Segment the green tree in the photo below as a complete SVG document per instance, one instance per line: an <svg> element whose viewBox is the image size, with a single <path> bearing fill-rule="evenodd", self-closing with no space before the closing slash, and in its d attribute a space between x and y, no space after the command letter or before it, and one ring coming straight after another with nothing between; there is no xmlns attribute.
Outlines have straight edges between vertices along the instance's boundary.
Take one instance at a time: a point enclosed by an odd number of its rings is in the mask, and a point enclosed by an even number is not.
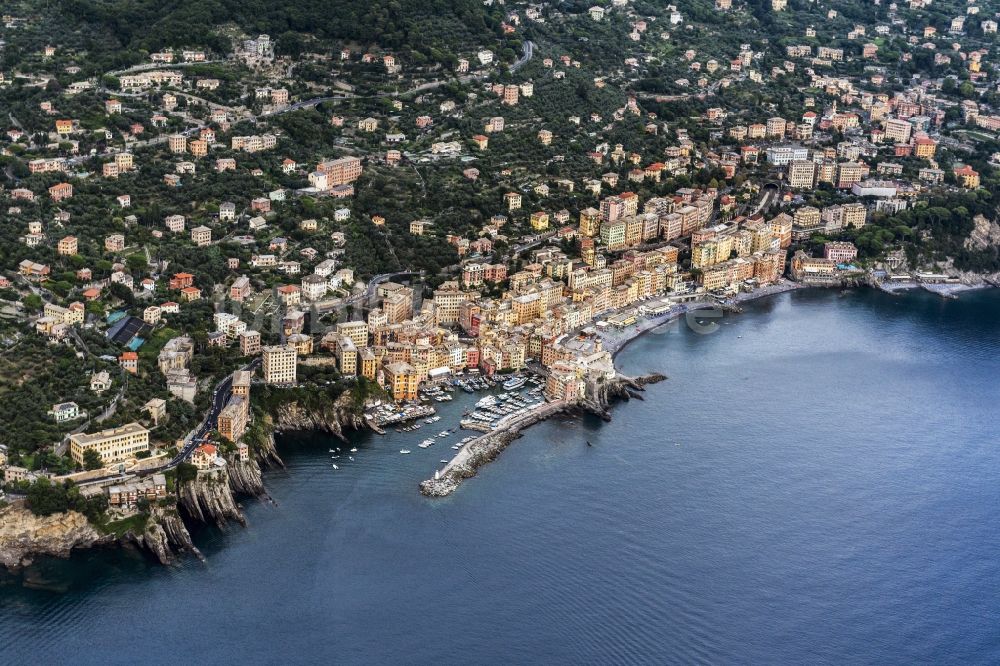
<svg viewBox="0 0 1000 666"><path fill-rule="evenodd" d="M178 488L184 484L194 480L197 476L197 467L190 463L182 462L176 467L177 477L177 484Z"/></svg>
<svg viewBox="0 0 1000 666"><path fill-rule="evenodd" d="M83 456L84 466L86 470L95 470L103 467L103 463L99 453L93 449L87 449Z"/></svg>
<svg viewBox="0 0 1000 666"><path fill-rule="evenodd" d="M66 511L68 504L65 487L61 485L54 485L46 478L39 478L27 489L27 504L32 513L39 516L46 516Z"/></svg>

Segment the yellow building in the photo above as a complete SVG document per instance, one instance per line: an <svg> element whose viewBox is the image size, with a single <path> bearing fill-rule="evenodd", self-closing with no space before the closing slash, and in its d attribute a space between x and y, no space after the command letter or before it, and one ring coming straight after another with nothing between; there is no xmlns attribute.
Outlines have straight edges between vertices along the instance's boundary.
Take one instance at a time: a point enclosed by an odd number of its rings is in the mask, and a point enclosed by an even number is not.
<svg viewBox="0 0 1000 666"><path fill-rule="evenodd" d="M600 211L591 207L588 207L580 212L579 221L579 232L581 236L590 237L598 236L601 218Z"/></svg>
<svg viewBox="0 0 1000 666"><path fill-rule="evenodd" d="M704 268L715 264L720 263L718 252L718 244L713 240L709 240L698 244L693 247L691 253L691 268Z"/></svg>
<svg viewBox="0 0 1000 666"><path fill-rule="evenodd" d="M805 206L795 211L793 218L793 224L796 226L809 229L819 226L821 222L821 214L818 208L810 206Z"/></svg>
<svg viewBox="0 0 1000 666"><path fill-rule="evenodd" d="M837 180L837 187L841 189L849 188L854 184L860 182L867 174L868 170L866 166L860 163L854 162L846 162L838 165Z"/></svg>
<svg viewBox="0 0 1000 666"><path fill-rule="evenodd" d="M59 241L57 245L57 253L61 256L67 256L76 255L78 252L78 239L74 236L66 236Z"/></svg>
<svg viewBox="0 0 1000 666"><path fill-rule="evenodd" d="M413 290L407 287L403 287L385 296L383 303L383 310L389 324L396 324L413 317Z"/></svg>
<svg viewBox="0 0 1000 666"><path fill-rule="evenodd" d="M268 346L263 348L263 371L265 384L283 385L296 383L296 367L297 353L294 347L286 346Z"/></svg>
<svg viewBox="0 0 1000 666"><path fill-rule="evenodd" d="M914 153L916 157L921 158L929 159L933 158L936 152L937 143L932 139L925 137L918 137L914 142Z"/></svg>
<svg viewBox="0 0 1000 666"><path fill-rule="evenodd" d="M542 211L538 211L531 214L530 219L531 228L537 231L544 231L548 229L549 225L549 218L548 214Z"/></svg>
<svg viewBox="0 0 1000 666"><path fill-rule="evenodd" d="M542 300L538 293L525 294L512 299L512 308L516 325L518 325L529 322L536 318L541 314Z"/></svg>
<svg viewBox="0 0 1000 666"><path fill-rule="evenodd" d="M358 354L358 361L360 368L360 374L367 379L372 380L376 380L377 370L377 358L372 350L368 348L362 348Z"/></svg>
<svg viewBox="0 0 1000 666"><path fill-rule="evenodd" d="M358 350L353 340L345 335L341 335L336 341L334 350L336 355L338 368L343 375L356 375L358 367Z"/></svg>
<svg viewBox="0 0 1000 666"><path fill-rule="evenodd" d="M399 402L416 399L419 382L419 376L417 370L408 363L402 362L388 363L383 370L385 388L390 391L395 401Z"/></svg>
<svg viewBox="0 0 1000 666"><path fill-rule="evenodd" d="M867 210L863 203L856 202L842 205L842 218L844 227L862 228L866 225Z"/></svg>
<svg viewBox="0 0 1000 666"><path fill-rule="evenodd" d="M171 153L185 153L187 150L187 138L183 135L172 135L168 137L168 147Z"/></svg>
<svg viewBox="0 0 1000 666"><path fill-rule="evenodd" d="M803 160L801 161L793 161L788 166L788 182L790 187L801 189L808 189L813 187L815 183L816 164L811 161Z"/></svg>
<svg viewBox="0 0 1000 666"><path fill-rule="evenodd" d="M336 325L336 329L337 333L351 338L357 347L362 347L368 344L369 328L368 323L362 320L356 320L358 321L341 322Z"/></svg>
<svg viewBox="0 0 1000 666"><path fill-rule="evenodd" d="M977 189L980 185L980 177L979 173L972 169L970 165L966 165L953 171L961 186L968 189Z"/></svg>
<svg viewBox="0 0 1000 666"><path fill-rule="evenodd" d="M461 304L473 298L478 292L468 292L460 290L457 281L447 281L442 284L440 288L434 291L433 299L435 323L442 326L452 326L458 323Z"/></svg>
<svg viewBox="0 0 1000 666"><path fill-rule="evenodd" d="M220 413L217 422L217 429L222 437L234 443L241 439L246 430L248 418L248 411L245 398L235 394Z"/></svg>
<svg viewBox="0 0 1000 666"><path fill-rule="evenodd" d="M780 117L772 117L767 120L766 125L766 132L767 136L778 137L783 136L786 131L787 121Z"/></svg>
<svg viewBox="0 0 1000 666"><path fill-rule="evenodd" d="M134 459L140 452L149 452L149 431L137 423L130 423L118 428L105 430L92 434L78 433L70 436L70 455L77 464L84 465L84 453L89 450L95 450L100 456L103 465Z"/></svg>
<svg viewBox="0 0 1000 666"><path fill-rule="evenodd" d="M785 213L781 213L771 220L769 222L772 235L779 239L779 246L786 249L791 243L792 238L793 218Z"/></svg>

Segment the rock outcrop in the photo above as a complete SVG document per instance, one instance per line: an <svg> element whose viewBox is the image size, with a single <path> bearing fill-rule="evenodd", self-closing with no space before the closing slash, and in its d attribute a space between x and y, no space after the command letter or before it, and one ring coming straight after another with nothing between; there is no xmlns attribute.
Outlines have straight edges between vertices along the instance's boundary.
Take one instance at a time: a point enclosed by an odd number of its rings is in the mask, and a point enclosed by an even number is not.
<svg viewBox="0 0 1000 666"><path fill-rule="evenodd" d="M263 482L262 471L260 465L256 459L251 459L245 462L239 460L234 456L227 462L229 486L234 494L258 497L266 495L266 491Z"/></svg>
<svg viewBox="0 0 1000 666"><path fill-rule="evenodd" d="M345 392L337 400L314 407L304 407L294 401L279 406L272 418L274 431L314 431L328 433L346 442L345 431L359 430L368 426L361 411L355 406L350 392Z"/></svg>
<svg viewBox="0 0 1000 666"><path fill-rule="evenodd" d="M226 468L219 469L199 472L198 477L194 480L182 485L178 493L179 505L191 519L204 524L214 523L222 528L232 520L246 527L246 519L236 502L231 488L229 476Z"/></svg>
<svg viewBox="0 0 1000 666"><path fill-rule="evenodd" d="M175 509L154 508L143 530L137 533L132 531L128 532L121 537L120 542L125 545L130 544L149 553L162 565L173 564L181 554L188 553L195 555L200 559L204 559L200 551L196 548L186 527Z"/></svg>
<svg viewBox="0 0 1000 666"><path fill-rule="evenodd" d="M129 533L122 537L122 541L131 542L150 553L163 565L173 564L178 556L185 553L193 554L200 559L204 559L202 555L193 542L189 532L175 509L165 509L157 507L152 512L143 532L139 534Z"/></svg>
<svg viewBox="0 0 1000 666"><path fill-rule="evenodd" d="M258 468L262 470L269 467L284 467L284 463L278 454L274 435L276 426L272 417L269 415L260 417L262 421L261 426L263 433L260 437L255 438L255 442L252 447L253 457L258 464Z"/></svg>
<svg viewBox="0 0 1000 666"><path fill-rule="evenodd" d="M164 531L174 551L178 553L191 553L200 559L204 559L200 551L194 544L192 538L176 508L162 510L156 516L156 520Z"/></svg>
<svg viewBox="0 0 1000 666"><path fill-rule="evenodd" d="M983 250L990 247L1000 245L1000 224L996 221L987 220L983 215L977 215L973 218L974 228L964 242L964 248L971 250Z"/></svg>
<svg viewBox="0 0 1000 666"><path fill-rule="evenodd" d="M114 543L115 537L100 534L88 521L84 515L73 511L45 516L36 516L27 509L17 504L0 509L0 564L10 570L17 570L32 563L34 558L41 556L67 558L74 549Z"/></svg>
<svg viewBox="0 0 1000 666"><path fill-rule="evenodd" d="M634 378L619 374L612 380L588 386L588 397L579 403L580 407L586 411L596 415L606 421L611 420L610 407L616 400L628 400L634 397L642 399L640 393L644 391L646 385L657 383L666 379L664 375L655 373Z"/></svg>

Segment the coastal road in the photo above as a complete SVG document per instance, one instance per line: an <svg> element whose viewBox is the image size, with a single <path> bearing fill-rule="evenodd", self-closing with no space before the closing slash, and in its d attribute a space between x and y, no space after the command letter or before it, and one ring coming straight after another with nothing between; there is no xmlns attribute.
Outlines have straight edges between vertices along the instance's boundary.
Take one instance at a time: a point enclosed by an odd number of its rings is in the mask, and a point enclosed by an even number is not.
<svg viewBox="0 0 1000 666"><path fill-rule="evenodd" d="M202 65L223 63L227 60L217 59L214 60L192 61L187 61L175 63L147 63L130 67L124 69L108 71L103 76L112 76L117 78L122 75L139 73L145 71L150 71L166 69L173 69L197 66Z"/></svg>
<svg viewBox="0 0 1000 666"><path fill-rule="evenodd" d="M518 256L525 251L546 243L555 236L558 230L553 230L542 234L535 240L529 242L516 244L510 248L509 255L512 257Z"/></svg>
<svg viewBox="0 0 1000 666"><path fill-rule="evenodd" d="M210 409L200 425L185 441L185 445L170 462L160 467L147 470L143 470L142 474L160 472L177 466L186 459L195 448L203 442L206 436L216 425L218 417L231 397L232 389L233 374L230 374L217 384L215 388ZM240 370L253 371L262 363L262 358L256 358Z"/></svg>
<svg viewBox="0 0 1000 666"><path fill-rule="evenodd" d="M344 306L352 306L360 304L365 307L370 303L379 285L394 278L405 276L416 276L422 273L419 271L411 271L407 270L375 275L369 282L364 291L349 297L344 302Z"/></svg>
<svg viewBox="0 0 1000 666"><path fill-rule="evenodd" d="M217 418L231 396L233 374L230 374L216 385L210 409L201 423L185 441L184 447L168 462L162 465L132 472L115 474L79 482L77 485L82 486L107 483L112 480L124 481L136 477L142 477L157 473L161 473L176 467L187 458L194 449L203 442L206 435L216 426ZM240 370L254 371L261 364L262 359L256 358Z"/></svg>

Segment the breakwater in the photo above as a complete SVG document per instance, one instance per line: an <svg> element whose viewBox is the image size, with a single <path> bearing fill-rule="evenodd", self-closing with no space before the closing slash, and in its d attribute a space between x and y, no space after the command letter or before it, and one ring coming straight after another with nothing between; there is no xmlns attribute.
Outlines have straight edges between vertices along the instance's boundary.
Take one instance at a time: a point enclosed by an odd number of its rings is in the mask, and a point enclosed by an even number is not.
<svg viewBox="0 0 1000 666"><path fill-rule="evenodd" d="M495 459L509 444L520 436L521 431L530 426L567 409L569 405L563 402L550 402L541 405L522 415L507 417L500 422L495 430L471 441L460 450L443 469L437 471L434 478L423 481L420 485L421 492L426 496L441 497L448 495L459 487L462 481L475 475L480 467Z"/></svg>

